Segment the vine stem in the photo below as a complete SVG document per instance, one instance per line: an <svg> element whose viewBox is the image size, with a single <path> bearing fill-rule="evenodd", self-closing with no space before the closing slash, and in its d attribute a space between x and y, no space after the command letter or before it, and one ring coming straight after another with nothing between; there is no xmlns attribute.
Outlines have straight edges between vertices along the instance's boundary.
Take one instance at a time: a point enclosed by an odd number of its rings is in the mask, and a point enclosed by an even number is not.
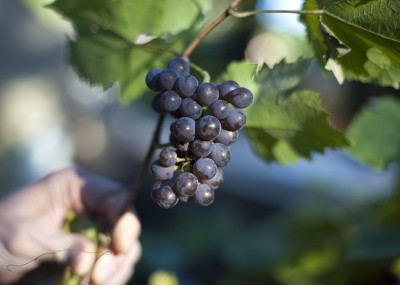
<svg viewBox="0 0 400 285"><path fill-rule="evenodd" d="M139 191L143 184L155 150L160 146L160 136L162 129L163 123L165 119L165 114L160 114L157 123L152 139L151 144L149 148L142 164L136 180L130 191L129 196L125 203L125 207L122 207L124 211L128 209L133 203L136 199L138 197Z"/></svg>
<svg viewBox="0 0 400 285"><path fill-rule="evenodd" d="M243 18L256 15L259 14L276 14L280 13L287 14L297 14L316 15L321 15L325 14L325 10L264 10L244 11L237 11L233 9L229 9L229 14L237 18Z"/></svg>
<svg viewBox="0 0 400 285"><path fill-rule="evenodd" d="M208 34L213 30L223 21L228 17L231 15L231 11L235 11L241 0L233 0L227 9L220 15L215 19L202 31L200 33L187 47L184 52L183 51L182 57L188 59L189 57L195 49Z"/></svg>

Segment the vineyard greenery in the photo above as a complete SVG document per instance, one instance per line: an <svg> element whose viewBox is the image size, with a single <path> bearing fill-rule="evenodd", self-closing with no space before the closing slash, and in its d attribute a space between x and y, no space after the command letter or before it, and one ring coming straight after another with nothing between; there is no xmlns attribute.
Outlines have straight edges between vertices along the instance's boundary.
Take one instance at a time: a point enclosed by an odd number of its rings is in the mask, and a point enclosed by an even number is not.
<svg viewBox="0 0 400 285"><path fill-rule="evenodd" d="M219 1L205 0L165 0L161 1L131 0L58 0L45 8L54 10L72 23L75 33L69 40L70 62L81 78L89 84L106 88L118 86L121 104L125 106L139 102L149 102L150 95L145 82L146 73L153 68L163 68L169 60L186 52L194 72L199 80L214 82L233 80L252 91L254 98L253 104L244 110L248 123L242 131L257 154L267 163L286 164L312 158L315 153L323 153L329 149L341 150L361 163L380 171L399 168L400 160L400 102L398 97L400 85L400 1L393 0L305 0L301 11L284 11L254 10L255 1L221 1L217 6L220 10L210 9ZM218 284L392 284L400 281L400 183L396 183L391 194L380 199L361 205L344 204L344 212L331 205L311 210L298 209L275 220L262 223L266 237L264 247L273 249L260 252L259 263L250 262L249 253L238 253L240 258L251 263L251 279L255 282L243 283L248 276L239 272L226 275ZM243 57L226 60L226 66L218 67L222 72L207 72L208 67L195 60L197 49L187 52L187 48L210 23L218 15L225 11L226 22L221 21L219 27L228 22L240 33L241 25L252 26L254 34L261 29L255 20L256 14L283 13L300 14L299 19L306 29L306 47L299 47L298 56L284 59L271 65L249 61ZM334 77L338 84L344 85L354 83L381 88L384 92L366 102L345 128L334 127L329 113L323 106L321 93L302 87L316 65L325 77ZM249 252L255 251L256 238L250 232L239 234L248 240ZM198 43L206 50L205 38Z"/></svg>

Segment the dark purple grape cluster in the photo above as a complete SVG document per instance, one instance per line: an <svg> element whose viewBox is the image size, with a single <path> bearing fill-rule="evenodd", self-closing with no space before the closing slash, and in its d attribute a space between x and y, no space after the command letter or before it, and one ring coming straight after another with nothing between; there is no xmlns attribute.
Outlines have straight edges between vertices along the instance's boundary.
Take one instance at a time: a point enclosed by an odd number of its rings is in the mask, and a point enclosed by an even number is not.
<svg viewBox="0 0 400 285"><path fill-rule="evenodd" d="M190 200L202 206L209 206L215 199L215 190L223 183L223 173L222 168L228 164L231 158L230 146L238 139L239 131L246 124L246 117L242 109L247 107L253 102L253 95L250 90L240 87L235 81L226 81L220 84L207 83L199 83L195 76L191 75L188 60L178 57L171 60L165 70L153 69L146 75L146 83L149 89L157 93L152 102L153 109L159 113L170 113L176 120L170 125L170 147L166 147L161 151L158 159L151 164L151 173L156 180L152 188L151 196L155 203L166 209L174 207L179 200L185 202Z"/></svg>

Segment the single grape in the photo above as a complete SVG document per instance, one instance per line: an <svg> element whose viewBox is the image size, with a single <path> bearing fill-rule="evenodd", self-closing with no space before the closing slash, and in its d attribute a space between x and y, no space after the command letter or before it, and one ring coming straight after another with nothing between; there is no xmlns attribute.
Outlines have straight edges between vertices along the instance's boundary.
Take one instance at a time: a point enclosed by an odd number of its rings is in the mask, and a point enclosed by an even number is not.
<svg viewBox="0 0 400 285"><path fill-rule="evenodd" d="M219 143L214 143L211 148L211 152L209 156L215 163L218 167L222 167L227 165L229 162L231 158L230 148L227 146L223 144Z"/></svg>
<svg viewBox="0 0 400 285"><path fill-rule="evenodd" d="M153 184L151 195L152 199L161 207L165 209L169 209L173 207L177 204L179 200L175 193L173 192L170 181L158 181Z"/></svg>
<svg viewBox="0 0 400 285"><path fill-rule="evenodd" d="M157 94L157 95L153 97L151 105L153 110L158 113L165 113L165 110L161 107L161 103L160 100L161 94Z"/></svg>
<svg viewBox="0 0 400 285"><path fill-rule="evenodd" d="M213 190L215 190L219 188L222 184L224 180L224 177L222 168L219 167L218 166L216 175L212 178L207 180L202 180L201 183L206 184Z"/></svg>
<svg viewBox="0 0 400 285"><path fill-rule="evenodd" d="M176 81L179 77L179 74L174 70L170 69L166 69L161 72L159 76L159 84L163 91L164 90L171 90L174 86Z"/></svg>
<svg viewBox="0 0 400 285"><path fill-rule="evenodd" d="M239 84L234 81L230 80L224 82L218 86L219 91L220 99L227 101L229 101L227 95L232 91L240 87Z"/></svg>
<svg viewBox="0 0 400 285"><path fill-rule="evenodd" d="M193 173L201 180L206 180L210 179L215 176L215 175L217 171L217 167L215 163L212 159L208 158L199 158L193 165Z"/></svg>
<svg viewBox="0 0 400 285"><path fill-rule="evenodd" d="M210 188L207 184L199 184L199 185L193 198L194 202L199 205L204 206L208 206L213 203L213 202L215 198L215 194L214 190Z"/></svg>
<svg viewBox="0 0 400 285"><path fill-rule="evenodd" d="M203 109L204 108L191 98L187 98L183 99L179 110L182 115L186 117L192 118L193 120L197 120L201 116Z"/></svg>
<svg viewBox="0 0 400 285"><path fill-rule="evenodd" d="M199 158L202 157L206 157L211 153L212 141L196 140L195 140L190 143L190 149L192 152L194 156Z"/></svg>
<svg viewBox="0 0 400 285"><path fill-rule="evenodd" d="M197 78L191 75L187 75L179 77L175 84L175 89L178 94L183 97L188 97L192 96L195 92L199 84Z"/></svg>
<svg viewBox="0 0 400 285"><path fill-rule="evenodd" d="M159 69L152 69L147 73L145 81L148 88L151 90L156 92L161 90L159 83L159 76L161 72L161 70Z"/></svg>
<svg viewBox="0 0 400 285"><path fill-rule="evenodd" d="M242 109L247 107L250 106L253 101L253 95L251 91L249 89L240 87L232 91L228 94L230 102L236 107Z"/></svg>
<svg viewBox="0 0 400 285"><path fill-rule="evenodd" d="M210 115L206 115L200 119L196 125L196 131L199 137L203 139L204 140L214 140L219 134L221 130L221 124L219 120L215 117Z"/></svg>
<svg viewBox="0 0 400 285"><path fill-rule="evenodd" d="M223 100L216 100L216 101L212 103L210 110L211 110L211 114L215 117L221 120L222 119L226 118L229 112L230 108L229 103Z"/></svg>
<svg viewBox="0 0 400 285"><path fill-rule="evenodd" d="M237 131L229 131L222 129L221 130L220 134L216 137L214 141L220 143L225 144L223 145L229 146L232 144L236 142L239 136L239 132Z"/></svg>
<svg viewBox="0 0 400 285"><path fill-rule="evenodd" d="M194 140L195 136L195 121L192 119L188 117L184 117L177 119L171 126L171 131L178 141L183 142L189 142Z"/></svg>
<svg viewBox="0 0 400 285"><path fill-rule="evenodd" d="M228 116L224 119L223 124L224 129L231 131L234 131L239 130L245 126L246 122L246 117L244 113L241 109L235 108L231 108L231 109L228 114Z"/></svg>
<svg viewBox="0 0 400 285"><path fill-rule="evenodd" d="M196 98L201 104L209 106L210 105L219 98L219 93L218 88L214 85L210 83L203 83L198 86L198 87L196 91Z"/></svg>
<svg viewBox="0 0 400 285"><path fill-rule="evenodd" d="M182 100L180 96L174 91L170 90L163 92L160 97L160 104L162 108L166 111L170 112L178 110L181 104Z"/></svg>
<svg viewBox="0 0 400 285"><path fill-rule="evenodd" d="M188 75L190 71L190 67L188 61L183 58L179 57L176 57L168 62L167 67L169 69L171 69L175 71L180 75L178 76L187 75Z"/></svg>
<svg viewBox="0 0 400 285"><path fill-rule="evenodd" d="M159 160L162 165L167 167L176 165L175 164L177 159L177 154L176 149L175 149L172 147L167 147L162 150L159 155Z"/></svg>
<svg viewBox="0 0 400 285"><path fill-rule="evenodd" d="M198 181L197 177L193 174L189 172L184 172L180 174L179 174L174 181L173 185L173 189L176 194L180 197L189 197L193 196L196 190L198 185Z"/></svg>
<svg viewBox="0 0 400 285"><path fill-rule="evenodd" d="M165 180L170 179L173 177L174 173L174 168L173 166L169 166L167 167L162 165L160 161L158 160L157 160L153 162L150 169L152 176L157 180Z"/></svg>

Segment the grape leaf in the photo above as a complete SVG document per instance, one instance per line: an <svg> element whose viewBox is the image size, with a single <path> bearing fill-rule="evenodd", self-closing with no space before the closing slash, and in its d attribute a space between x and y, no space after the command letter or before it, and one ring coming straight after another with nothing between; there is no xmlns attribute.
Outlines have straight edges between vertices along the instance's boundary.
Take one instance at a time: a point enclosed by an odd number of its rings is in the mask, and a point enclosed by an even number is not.
<svg viewBox="0 0 400 285"><path fill-rule="evenodd" d="M294 92L282 102L277 102L277 95L265 97L261 102L255 104L248 113L248 118L246 126L246 133L252 142L254 148L266 161L275 160L281 163L293 162L303 157L310 158L312 152L323 152L326 147L341 147L346 145L347 143L342 132L332 127L328 121L328 114L320 105L320 95L312 91L305 90Z"/></svg>
<svg viewBox="0 0 400 285"><path fill-rule="evenodd" d="M310 91L288 92L300 83L307 73L310 60L302 59L295 63L289 63L281 62L271 69L266 66L254 77L254 82L250 84L249 81L253 76L255 70L254 65L249 65L244 62L237 62L229 65L227 71L221 78L230 78L238 81L241 85L250 89L254 94L255 100L249 108L245 109L247 120L245 131L254 148L259 155L268 161L275 160L282 163L287 162L293 162L303 157L310 157L311 152L322 152L325 147L339 147L347 144L343 134L329 125L328 114L320 105L320 95Z"/></svg>
<svg viewBox="0 0 400 285"><path fill-rule="evenodd" d="M315 50L320 63L332 71L341 84L345 79L377 84L384 86L400 87L400 16L400 2L389 0L354 0L350 1L342 0L335 1L325 0L307 0L303 6L303 10L320 10L322 15L305 15L301 18L307 27L309 39Z"/></svg>
<svg viewBox="0 0 400 285"><path fill-rule="evenodd" d="M400 119L400 101L392 97L383 97L373 101L360 112L353 120L347 132L348 137L353 143L350 147L346 148L348 152L356 157L361 161L378 169L383 169L393 162L400 165L400 135L399 131Z"/></svg>
<svg viewBox="0 0 400 285"><path fill-rule="evenodd" d="M77 71L82 78L93 84L108 88L114 83L118 83L120 87L122 102L126 104L138 98L146 90L145 81L146 72L152 68L164 66L167 58L171 58L171 53L165 52L182 48L181 42L166 41L172 37L199 24L204 12L209 8L211 0L193 0L183 1L175 0L155 1L133 0L89 0L85 1L71 0L59 0L51 6L70 20L77 31L77 39L70 42L71 58L72 65L76 67Z"/></svg>
<svg viewBox="0 0 400 285"><path fill-rule="evenodd" d="M175 35L190 28L201 19L203 13L210 7L211 0L190 0L186 1L174 0L155 1L135 0L88 0L84 1L76 0L58 0L51 6L71 20L78 31L79 36L89 34L94 30L109 29L130 41L134 41L140 34L145 34L159 37L166 34Z"/></svg>
<svg viewBox="0 0 400 285"><path fill-rule="evenodd" d="M253 94L256 95L259 93L257 92L259 85L254 80L254 76L256 72L257 64L253 64L246 61L232 61L227 67L225 72L218 78L217 82L223 82L228 80L232 80L236 82L241 86L245 87L252 91Z"/></svg>
<svg viewBox="0 0 400 285"><path fill-rule="evenodd" d="M94 85L101 84L104 88L108 88L117 82L120 88L121 100L123 104L128 104L142 95L147 89L145 82L145 77L148 71L152 68L164 66L168 58L171 58L171 54L160 51L160 49L173 47L158 38L146 44L141 45L133 44L122 39L117 35L110 31L104 31L99 35L95 34L91 36L81 37L75 42L70 42L70 49L72 64L80 75L90 83ZM175 46L180 44L176 41Z"/></svg>

